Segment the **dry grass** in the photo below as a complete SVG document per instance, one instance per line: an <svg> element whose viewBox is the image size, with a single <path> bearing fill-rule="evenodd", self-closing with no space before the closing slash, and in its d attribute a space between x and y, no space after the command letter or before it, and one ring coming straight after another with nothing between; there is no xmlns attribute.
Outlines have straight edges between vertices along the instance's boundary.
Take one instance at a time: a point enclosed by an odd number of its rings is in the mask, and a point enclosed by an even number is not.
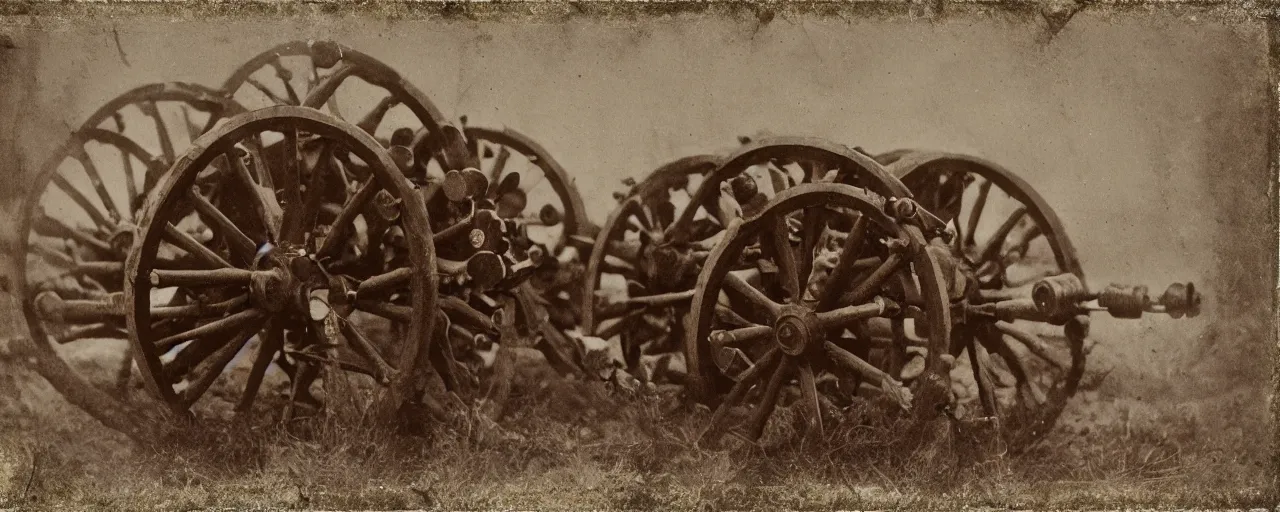
<svg viewBox="0 0 1280 512"><path fill-rule="evenodd" d="M526 367L500 431L487 430L476 420L432 428L426 437L402 436L357 424L346 415L313 420L304 429L205 423L171 442L145 448L134 447L66 405L22 368L9 366L4 374L0 446L0 482L9 484L0 504L28 508L123 509L259 508L342 509L599 509L622 510L685 509L953 509L961 503L994 508L1269 507L1276 503L1260 442L1225 441L1191 417L1166 410L1142 419L1103 423L1069 422L1029 453L1002 456L984 448L982 438L940 420L922 425L903 417L886 416L871 404L854 408L820 441L803 438L785 413L771 423L761 444L702 450L694 442L708 412L684 407L674 390L643 397L620 396L601 384L548 379L543 367ZM1093 392L1077 401L1070 417L1087 418L1089 409L1114 418L1116 402Z"/></svg>

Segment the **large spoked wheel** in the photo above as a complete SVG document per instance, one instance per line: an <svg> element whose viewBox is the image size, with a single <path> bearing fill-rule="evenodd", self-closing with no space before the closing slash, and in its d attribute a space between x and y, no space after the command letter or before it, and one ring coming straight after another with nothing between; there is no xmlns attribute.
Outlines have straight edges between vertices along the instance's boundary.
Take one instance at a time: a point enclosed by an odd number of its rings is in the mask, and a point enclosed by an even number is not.
<svg viewBox="0 0 1280 512"><path fill-rule="evenodd" d="M210 90L192 84L168 83L138 87L101 106L46 162L25 202L22 223L25 251L15 262L25 318L34 340L70 363L98 365L117 357L121 364L114 374L114 389L123 394L131 376L132 359L125 354L127 345L122 294L124 261L133 242L139 209L144 198L174 161L177 151L184 151L195 138L227 117L244 111L239 105ZM95 372L78 372L86 381L102 384Z"/></svg>
<svg viewBox="0 0 1280 512"><path fill-rule="evenodd" d="M919 228L889 216L885 198L854 187L836 184L808 184L784 191L757 214L734 222L711 253L695 287L686 348L695 396L716 409L702 440L710 443L732 429L741 404L753 403L746 418L740 418L740 435L753 443L760 438L784 396L783 389L793 385L810 432L822 437L826 420L823 413L868 385L903 409L934 410L949 403L944 377L949 368L941 356L950 340L950 311L944 261L940 262ZM906 370L909 355L923 353L918 370Z"/></svg>
<svg viewBox="0 0 1280 512"><path fill-rule="evenodd" d="M252 109L275 105L300 105L322 110L340 119L352 122L376 138L384 147L399 146L410 148L423 160L432 155L442 156L451 170L475 165L467 159L461 131L451 125L428 97L389 66L373 57L331 41L296 41L283 44L259 54L234 71L223 85L222 92Z"/></svg>
<svg viewBox="0 0 1280 512"><path fill-rule="evenodd" d="M396 407L411 397L408 388L419 352L426 351L436 312L435 260L430 228L422 198L373 138L356 127L307 107L277 106L238 116L197 140L192 149L180 158L149 198L140 219L140 233L126 263L124 290L127 325L136 359L152 391L177 412L185 414L224 376L217 391L241 413L250 412L272 362L291 373L292 388L283 414L289 419L295 406L313 400L309 389L323 369L341 369L366 374L388 387L383 402ZM360 240L352 224L375 217L397 223L403 238ZM381 343L370 335L380 317L407 325L406 335ZM347 250L353 243L365 253L376 249L386 256L380 266L350 264ZM360 166L343 168L335 155L347 155ZM345 171L361 179L350 188L340 175ZM325 222L320 213L336 199L338 205ZM213 199L197 182L217 184ZM279 191L272 183L305 183ZM212 234L202 240L191 233L205 230ZM252 358L236 356L254 346Z"/></svg>
<svg viewBox="0 0 1280 512"><path fill-rule="evenodd" d="M968 156L933 152L900 150L881 157L893 161L887 167L910 188L921 205L945 221L956 234L949 252L977 289L967 293L973 303L993 302L1010 297L1029 296L1030 287L1044 277L1073 273L1082 283L1085 277L1073 246L1059 218L1038 193L1012 172L991 162ZM957 359L954 388L964 415L998 417L1010 448L1020 450L1049 432L1077 387L1084 371L1088 317L1056 318L1047 323L979 318L969 318L956 329L951 352ZM981 381L987 381L994 391L990 400L980 398Z"/></svg>
<svg viewBox="0 0 1280 512"><path fill-rule="evenodd" d="M604 339L619 337L628 368L635 368L643 352L677 351L684 336L683 317L704 261L732 220L755 214L776 194L803 183L832 182L863 187L888 197L910 197L908 190L867 155L817 138L768 138L746 144L708 172L709 158L682 160L670 166L668 172L654 174L654 184L637 188L610 217L593 249L584 284L584 333Z"/></svg>

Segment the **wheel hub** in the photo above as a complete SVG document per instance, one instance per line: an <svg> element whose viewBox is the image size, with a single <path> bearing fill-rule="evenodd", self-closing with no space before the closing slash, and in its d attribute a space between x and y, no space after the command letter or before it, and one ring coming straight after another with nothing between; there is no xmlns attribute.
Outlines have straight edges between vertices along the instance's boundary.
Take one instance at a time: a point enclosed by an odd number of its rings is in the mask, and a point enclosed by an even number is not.
<svg viewBox="0 0 1280 512"><path fill-rule="evenodd" d="M253 273L250 283L250 295L253 302L267 311L278 313L290 311L306 315L310 308L310 295L313 279L318 275L316 264L304 250L276 247L267 244L261 249L252 266Z"/></svg>
<svg viewBox="0 0 1280 512"><path fill-rule="evenodd" d="M795 356L803 353L810 349L816 342L822 339L816 315L812 310L801 306L787 306L782 312L774 323L775 341L780 350L789 355Z"/></svg>

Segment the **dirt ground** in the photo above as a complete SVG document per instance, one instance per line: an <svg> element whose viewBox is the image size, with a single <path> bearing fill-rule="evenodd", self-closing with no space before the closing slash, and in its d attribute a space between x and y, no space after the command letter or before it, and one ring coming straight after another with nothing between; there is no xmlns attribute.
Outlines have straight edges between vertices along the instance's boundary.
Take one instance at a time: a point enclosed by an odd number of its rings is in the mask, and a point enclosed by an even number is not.
<svg viewBox="0 0 1280 512"><path fill-rule="evenodd" d="M271 429L193 431L204 450L134 446L69 405L0 341L0 507L89 509L294 508L315 509L749 509L990 508L1273 507L1278 503L1270 400L1276 349L1272 310L1276 254L1266 150L1270 115L1264 26L1154 13L1127 15L1085 10L1046 46L1037 19L960 16L937 22L788 18L773 21L672 18L667 24L630 22L357 24L339 17L262 21L101 20L7 22L17 49L0 52L0 171L17 178L5 191L6 218L36 163L92 110L123 90L152 81L179 80L215 85L249 55L288 39L333 38L386 60L451 114L469 113L476 124L507 125L531 134L575 175L593 221L604 220L616 182L681 156L730 148L737 135L760 132L815 135L877 151L920 146L978 153L1016 170L1043 194L1067 225L1091 281L1162 285L1192 279L1206 294L1206 309L1198 319L1096 320L1086 384L1047 439L1028 453L979 460L964 454L973 440L942 425L926 431L903 431L893 418L864 418L834 429L823 442L803 441L784 421L771 428L762 447L705 451L691 442L709 414L684 408L674 389L647 396L621 395L603 384L564 381L533 356L527 359L503 434L477 440L475 424L436 428L428 437L387 437L340 421L321 422L307 435ZM109 355L83 363L82 370L107 376L112 362Z"/></svg>

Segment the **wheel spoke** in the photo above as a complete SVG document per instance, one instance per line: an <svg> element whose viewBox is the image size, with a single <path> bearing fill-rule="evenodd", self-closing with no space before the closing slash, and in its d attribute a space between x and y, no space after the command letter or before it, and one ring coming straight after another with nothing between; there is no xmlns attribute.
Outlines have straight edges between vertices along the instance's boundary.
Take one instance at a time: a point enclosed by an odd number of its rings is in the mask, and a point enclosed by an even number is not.
<svg viewBox="0 0 1280 512"><path fill-rule="evenodd" d="M398 99L393 95L388 95L380 100L356 125L370 135L375 135L378 127L382 122L389 110L400 103Z"/></svg>
<svg viewBox="0 0 1280 512"><path fill-rule="evenodd" d="M406 267L401 267L385 273L373 276L361 282L358 286L356 291L358 299L371 299L385 295L399 288L407 283L413 274L413 269Z"/></svg>
<svg viewBox="0 0 1280 512"><path fill-rule="evenodd" d="M231 330L254 324L266 315L257 309L248 309L174 335L168 336L155 341L154 344L160 353L166 352L186 341L217 333Z"/></svg>
<svg viewBox="0 0 1280 512"><path fill-rule="evenodd" d="M816 385L816 378L811 364L806 361L799 364L800 388L805 408L810 416L809 421L809 426L819 439L825 438L825 431L822 416L822 411Z"/></svg>
<svg viewBox="0 0 1280 512"><path fill-rule="evenodd" d="M150 315L152 319L181 318L193 317L197 318L218 315L226 315L248 303L248 295L241 295L230 299L210 304L199 303L176 306L155 306L150 309Z"/></svg>
<svg viewBox="0 0 1280 512"><path fill-rule="evenodd" d="M769 313L771 319L776 317L781 307L781 305L771 300L761 291L733 272L727 272L723 280L724 285L729 289L739 294L755 305L766 309Z"/></svg>
<svg viewBox="0 0 1280 512"><path fill-rule="evenodd" d="M233 251L247 260L251 259L256 251L257 244L251 239L225 215L200 194L198 190L193 188L186 196L197 212L207 219L213 228L227 240Z"/></svg>
<svg viewBox="0 0 1280 512"><path fill-rule="evenodd" d="M108 232L112 232L116 227L114 223L108 220L98 208L63 176L55 173L51 179L55 186L61 190L88 215L95 225Z"/></svg>
<svg viewBox="0 0 1280 512"><path fill-rule="evenodd" d="M358 300L354 302L356 309L382 317L390 320L409 323L413 313L412 308L386 302L367 300Z"/></svg>
<svg viewBox="0 0 1280 512"><path fill-rule="evenodd" d="M136 172L133 166L132 159L129 153L121 148L118 148L122 156L122 167L124 171L126 188L131 209L133 201L139 197L136 180L137 180ZM123 134L125 130L125 125L120 111L113 114L113 120L115 123L117 132Z"/></svg>
<svg viewBox="0 0 1280 512"><path fill-rule="evenodd" d="M805 208L803 217L804 221L804 227L802 239L802 249L799 259L799 270L798 279L802 289L808 282L811 276L815 250L820 239L825 230L827 210L824 206Z"/></svg>
<svg viewBox="0 0 1280 512"><path fill-rule="evenodd" d="M318 250L318 258L322 259L332 257L335 251L345 242L349 241L345 235L354 220L369 201L374 197L381 187L375 176L370 176L357 192L345 203Z"/></svg>
<svg viewBox="0 0 1280 512"><path fill-rule="evenodd" d="M773 219L769 230L769 236L773 251L776 257L778 266L781 272L782 286L786 293L789 301L794 304L800 302L800 291L802 287L800 282L799 267L789 239L789 229L785 217L778 216Z"/></svg>
<svg viewBox="0 0 1280 512"><path fill-rule="evenodd" d="M247 193L249 202L263 224L268 230L271 237L275 238L279 236L280 226L280 204L269 204L266 196L267 192L272 194L271 202L274 202L273 192L265 191L261 185L257 183L241 157L234 154L231 150L224 155L230 164L234 174Z"/></svg>
<svg viewBox="0 0 1280 512"><path fill-rule="evenodd" d="M505 146L501 146L498 152L489 173L489 182L492 184L500 183L500 180L511 155L511 151ZM496 186L492 189L496 195L497 190Z"/></svg>
<svg viewBox="0 0 1280 512"><path fill-rule="evenodd" d="M80 244L108 255L113 252L109 244L82 229L70 226L61 220L47 215L42 210L35 215L33 220L32 229L38 233L57 238L70 239Z"/></svg>
<svg viewBox="0 0 1280 512"><path fill-rule="evenodd" d="M988 198L993 182L989 181L984 181L979 187L979 191L969 215L963 241L966 248L975 244L974 235L980 220Z"/></svg>
<svg viewBox="0 0 1280 512"><path fill-rule="evenodd" d="M869 220L866 216L859 215L854 221L850 231L843 245L837 261L831 273L819 299L819 310L826 310L834 306L854 275L853 265L858 259L865 241Z"/></svg>
<svg viewBox="0 0 1280 512"><path fill-rule="evenodd" d="M724 433L726 425L722 425L728 417L729 412L740 404L750 389L759 382L760 378L767 372L772 371L778 364L781 354L776 348L771 348L758 362L742 373L724 400L716 409L707 427L700 436L700 443L711 443L718 439Z"/></svg>
<svg viewBox="0 0 1280 512"><path fill-rule="evenodd" d="M1021 329L1011 323L1003 321L997 321L994 325L999 332L1009 336L1016 340L1024 346L1034 355L1061 370L1065 371L1070 368L1070 363L1063 361L1053 353L1047 342L1034 333Z"/></svg>
<svg viewBox="0 0 1280 512"><path fill-rule="evenodd" d="M306 187L305 196L300 203L296 204L285 212L285 222L289 227L285 240L294 243L301 243L305 236L307 227L315 225L318 214L324 198L324 192L329 184L328 173L333 172L342 172L334 167L336 160L333 153L334 149L332 144L325 144L317 160L316 164L310 171L310 179Z"/></svg>
<svg viewBox="0 0 1280 512"><path fill-rule="evenodd" d="M176 159L176 152L167 126L163 120L155 101L147 101L139 104L138 106L142 112L153 120L164 157L167 164L173 164Z"/></svg>
<svg viewBox="0 0 1280 512"><path fill-rule="evenodd" d="M118 224L124 219L115 202L107 191L105 184L95 165L83 146L77 146L74 157L81 165L83 170L96 192L106 211L113 221Z"/></svg>
<svg viewBox="0 0 1280 512"><path fill-rule="evenodd" d="M261 337L257 352L240 399L235 409L237 413L244 413L250 411L259 391L266 372L273 358L283 348L283 328L274 321L271 321L265 330L265 336Z"/></svg>
<svg viewBox="0 0 1280 512"><path fill-rule="evenodd" d="M203 287L228 286L248 286L254 272L247 270L235 268L221 268L210 270L173 270L155 269L150 272L150 283L153 288L184 287L196 288Z"/></svg>
<svg viewBox="0 0 1280 512"><path fill-rule="evenodd" d="M896 313L900 307L892 301L877 296L874 302L864 304L848 306L816 314L818 322L824 332L834 329L842 329L866 319Z"/></svg>
<svg viewBox="0 0 1280 512"><path fill-rule="evenodd" d="M750 441L756 441L760 438L777 404L781 389L796 364L789 358L784 358L779 363L772 374L759 404L753 412L748 428L747 436Z"/></svg>
<svg viewBox="0 0 1280 512"><path fill-rule="evenodd" d="M761 325L753 325L749 326L728 330L721 330L713 331L709 337L709 341L717 347L735 345L743 345L768 338L772 336L774 331L773 327Z"/></svg>
<svg viewBox="0 0 1280 512"><path fill-rule="evenodd" d="M291 105L292 103L286 99L281 97L267 86L254 78L251 77L246 79L247 84L248 83L265 96L273 103L279 105Z"/></svg>
<svg viewBox="0 0 1280 512"><path fill-rule="evenodd" d="M269 63L274 70L276 75L284 85L289 100L288 105L301 105L301 97L292 85L292 72L285 68L278 55Z"/></svg>
<svg viewBox="0 0 1280 512"><path fill-rule="evenodd" d="M188 234L178 229L171 223L165 221L162 236L165 240L195 257L216 268L232 268L232 265L215 252L196 240Z"/></svg>
<svg viewBox="0 0 1280 512"><path fill-rule="evenodd" d="M372 364L372 377L383 385L389 384L392 377L396 372L392 366L381 356L372 342L347 318L338 317L339 326L342 334L347 340L352 350Z"/></svg>
<svg viewBox="0 0 1280 512"><path fill-rule="evenodd" d="M998 229L980 252L976 263L979 265L989 261L995 261L1003 247L1008 236L1016 227L1019 222L1027 213L1026 207L1020 207L1011 214Z"/></svg>
<svg viewBox="0 0 1280 512"><path fill-rule="evenodd" d="M858 303L867 301L879 291L889 277L899 270L905 260L900 253L893 253L864 280L857 285L847 296L847 302Z"/></svg>
<svg viewBox="0 0 1280 512"><path fill-rule="evenodd" d="M231 339L208 358L201 362L192 372L197 378L193 381L189 381L189 385L181 392L179 399L185 406L189 407L197 401L208 389L249 340L260 330L265 320L256 318L252 323L242 328Z"/></svg>

